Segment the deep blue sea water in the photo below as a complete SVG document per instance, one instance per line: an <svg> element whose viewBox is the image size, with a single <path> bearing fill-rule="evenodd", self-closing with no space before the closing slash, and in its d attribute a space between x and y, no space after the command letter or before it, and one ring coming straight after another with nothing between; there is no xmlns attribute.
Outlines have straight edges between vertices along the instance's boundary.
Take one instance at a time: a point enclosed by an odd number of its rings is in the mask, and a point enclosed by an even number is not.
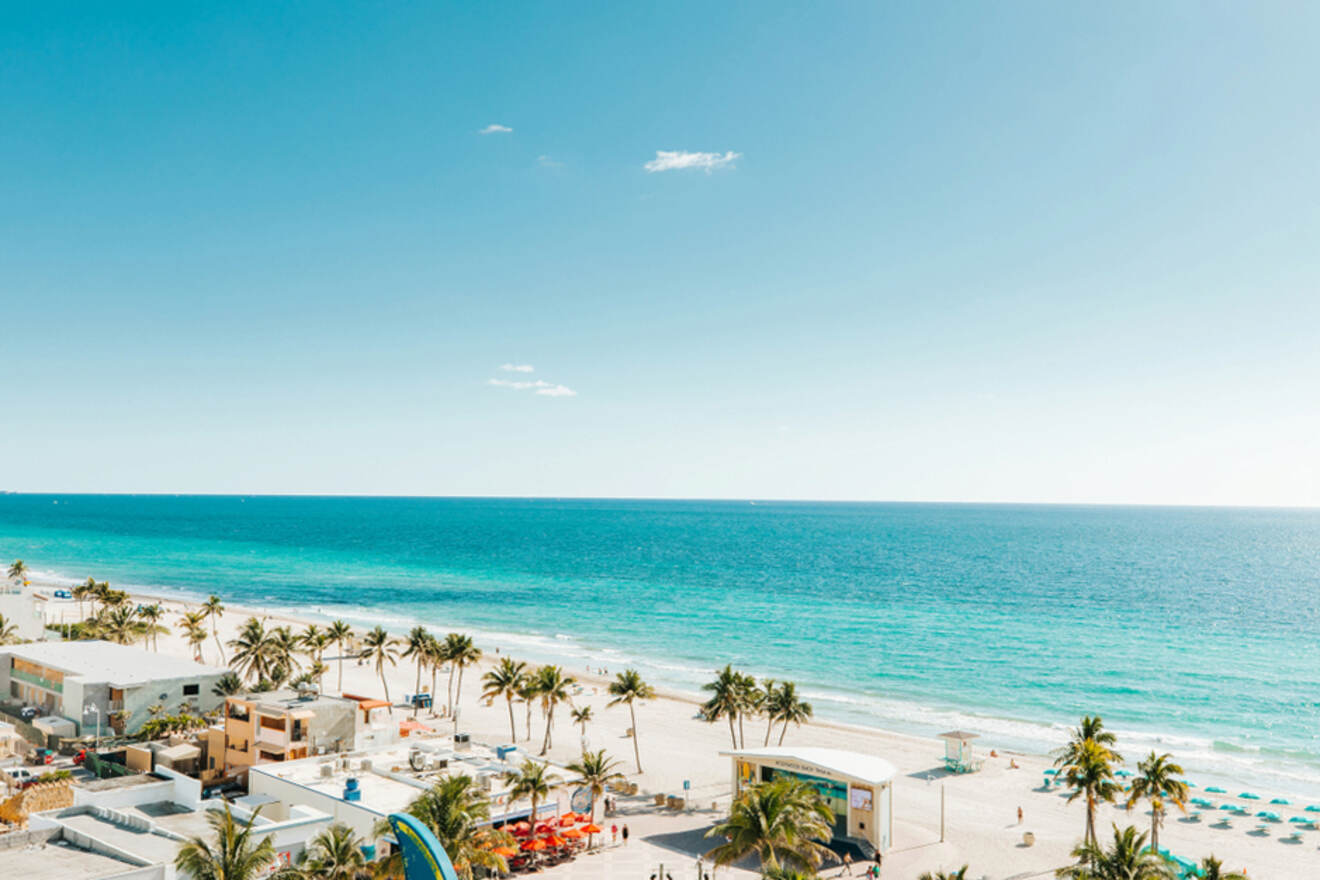
<svg viewBox="0 0 1320 880"><path fill-rule="evenodd" d="M59 578L108 580L116 585L320 613L404 629L414 623L475 631L484 644L536 660L562 659L570 668L638 666L656 684L692 691L726 661L763 676L796 679L811 697L819 716L926 734L957 725L983 731L992 744L1038 750L1051 747L1082 712L1100 712L1133 752L1156 746L1174 752L1190 769L1285 791L1320 790L1320 511L1223 509L681 501L0 495L0 555Z"/></svg>

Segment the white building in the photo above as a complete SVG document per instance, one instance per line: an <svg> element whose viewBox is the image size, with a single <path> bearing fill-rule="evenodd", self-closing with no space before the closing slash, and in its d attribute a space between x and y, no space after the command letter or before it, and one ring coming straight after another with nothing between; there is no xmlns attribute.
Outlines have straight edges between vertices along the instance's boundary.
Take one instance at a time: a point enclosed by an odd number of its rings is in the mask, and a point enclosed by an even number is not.
<svg viewBox="0 0 1320 880"><path fill-rule="evenodd" d="M134 732L150 717L149 706L163 704L167 714L178 714L186 705L195 714L215 709L225 701L211 690L227 670L134 647L102 641L49 641L29 644L0 646L0 692L11 700L38 707L42 715L63 717L77 725L79 735L95 732L99 720L102 731L109 732L115 719L123 731Z"/></svg>
<svg viewBox="0 0 1320 880"><path fill-rule="evenodd" d="M897 772L891 763L875 756L829 748L780 746L720 752L732 758L733 789L735 796L752 785L785 776L801 780L817 790L836 814L833 839L850 841L866 852L864 843L883 852L893 845L893 781Z"/></svg>
<svg viewBox="0 0 1320 880"><path fill-rule="evenodd" d="M29 587L16 587L7 581L0 586L0 616L4 617L7 624L15 626L18 637L25 640L33 641L43 639L45 635L47 598Z"/></svg>

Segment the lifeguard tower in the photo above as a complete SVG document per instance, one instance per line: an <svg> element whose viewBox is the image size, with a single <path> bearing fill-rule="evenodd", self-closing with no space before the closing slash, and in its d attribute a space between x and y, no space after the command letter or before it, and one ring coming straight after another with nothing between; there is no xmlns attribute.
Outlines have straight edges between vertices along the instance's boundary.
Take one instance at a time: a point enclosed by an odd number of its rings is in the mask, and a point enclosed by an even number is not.
<svg viewBox="0 0 1320 880"><path fill-rule="evenodd" d="M949 771L955 773L969 773L978 771L983 765L983 759L974 756L972 743L980 734L959 730L939 734L939 738L943 739L946 745L945 768Z"/></svg>

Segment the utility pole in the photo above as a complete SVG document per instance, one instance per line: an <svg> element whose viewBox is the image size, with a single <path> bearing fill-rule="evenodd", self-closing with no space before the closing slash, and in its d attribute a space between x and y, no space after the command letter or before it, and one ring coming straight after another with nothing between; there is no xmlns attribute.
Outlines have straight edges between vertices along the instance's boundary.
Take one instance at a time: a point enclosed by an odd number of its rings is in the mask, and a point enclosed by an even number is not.
<svg viewBox="0 0 1320 880"><path fill-rule="evenodd" d="M945 842L945 828L946 808L945 797L946 791L944 783L941 784L940 807L940 843Z"/></svg>

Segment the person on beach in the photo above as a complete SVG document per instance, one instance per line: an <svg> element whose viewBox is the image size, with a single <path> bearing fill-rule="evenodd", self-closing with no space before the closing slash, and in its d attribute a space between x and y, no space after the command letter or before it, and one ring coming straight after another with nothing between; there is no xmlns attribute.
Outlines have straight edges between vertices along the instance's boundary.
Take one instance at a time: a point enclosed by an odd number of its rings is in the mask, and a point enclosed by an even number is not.
<svg viewBox="0 0 1320 880"><path fill-rule="evenodd" d="M627 846L629 835L629 830L627 824L624 824L622 827L621 833L623 841L623 845Z"/></svg>
<svg viewBox="0 0 1320 880"><path fill-rule="evenodd" d="M839 876L846 874L850 876L852 875L851 866L852 868L852 857L850 852L845 851L842 856L842 869Z"/></svg>
<svg viewBox="0 0 1320 880"><path fill-rule="evenodd" d="M618 842L618 832L619 830L617 824L611 824L612 843L617 844Z"/></svg>
<svg viewBox="0 0 1320 880"><path fill-rule="evenodd" d="M874 866L874 877L878 879L881 875L882 863L882 854L878 849L874 856L875 865Z"/></svg>
<svg viewBox="0 0 1320 880"><path fill-rule="evenodd" d="M1023 824L1024 816L1023 808L1020 805L1017 809L1017 820L1019 825Z"/></svg>

